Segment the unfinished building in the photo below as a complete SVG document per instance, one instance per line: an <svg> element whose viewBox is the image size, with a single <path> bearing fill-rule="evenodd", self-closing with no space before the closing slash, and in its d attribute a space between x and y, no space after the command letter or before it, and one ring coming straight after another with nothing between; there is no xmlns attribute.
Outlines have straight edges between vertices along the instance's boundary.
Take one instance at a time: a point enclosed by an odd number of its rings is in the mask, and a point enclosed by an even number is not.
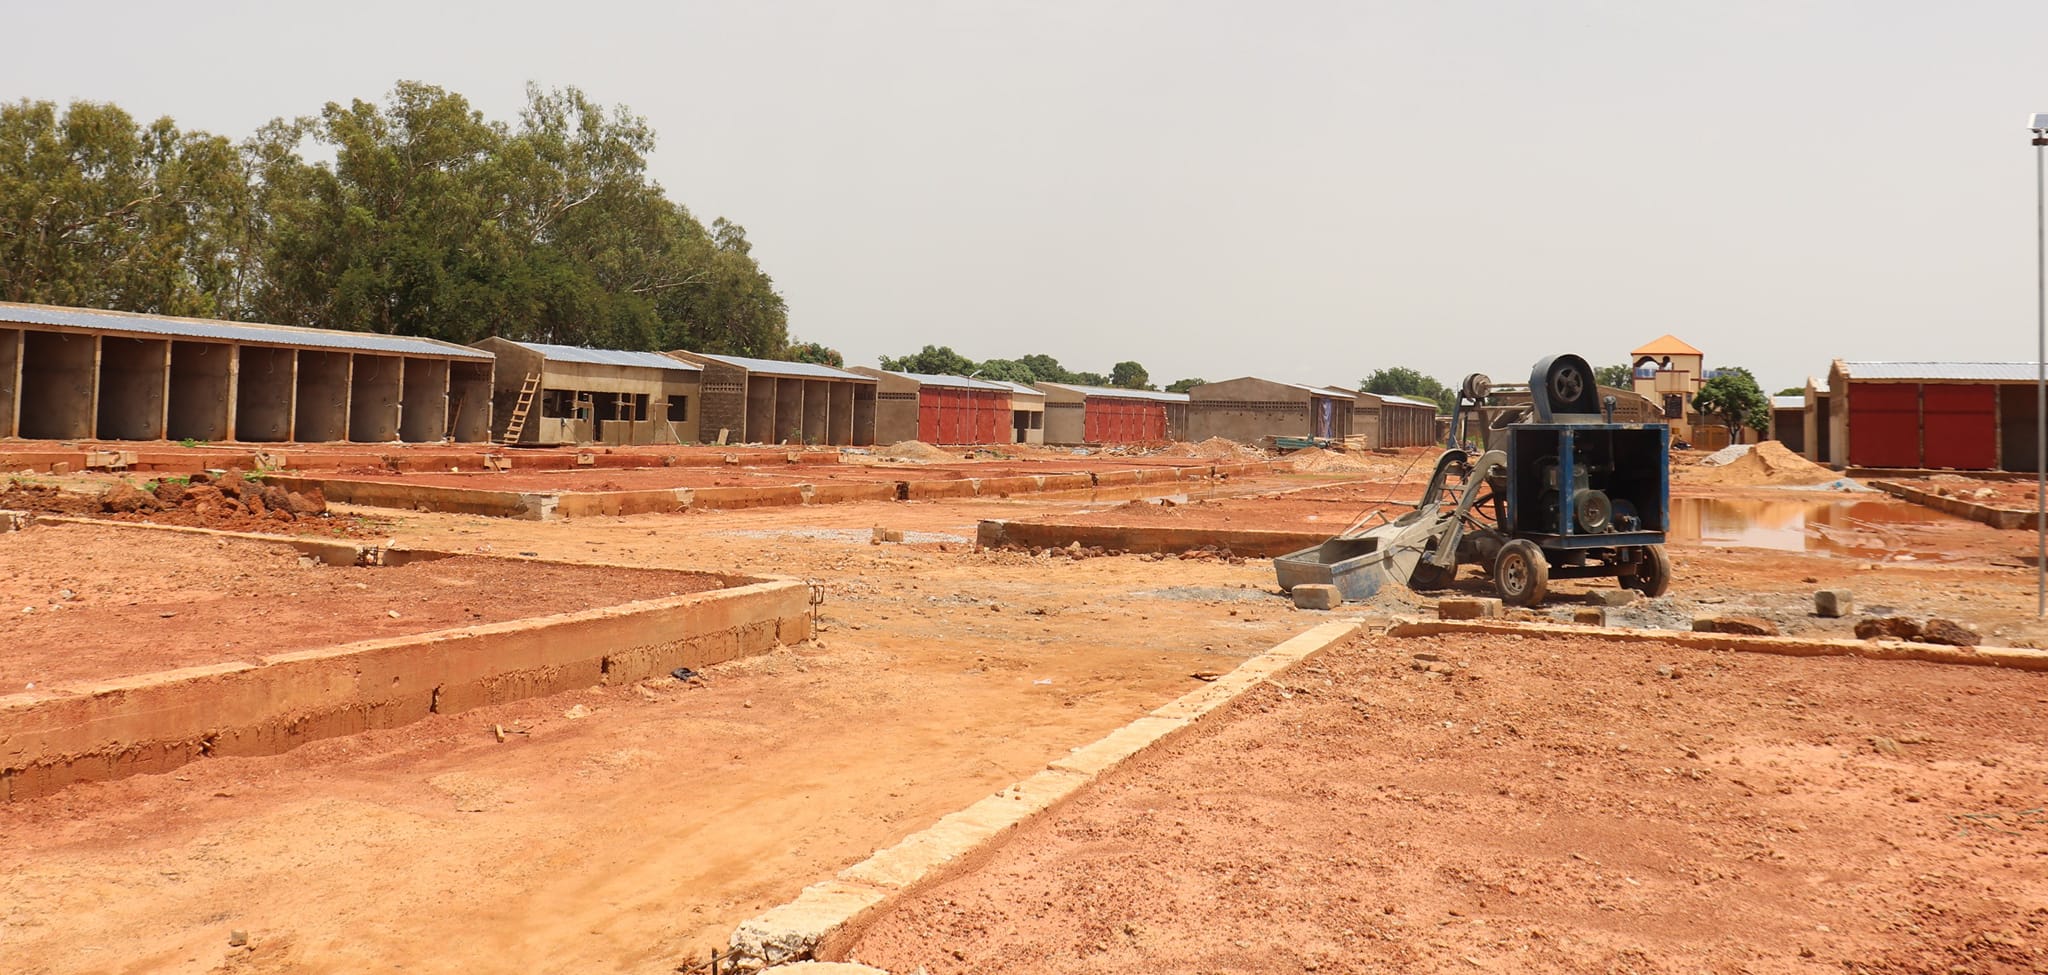
<svg viewBox="0 0 2048 975"><path fill-rule="evenodd" d="M1361 393L1357 394L1360 400L1376 399L1378 404L1379 436L1374 446L1392 448L1433 445L1437 442L1438 425L1437 420L1438 404L1433 401L1386 394Z"/></svg>
<svg viewBox="0 0 2048 975"><path fill-rule="evenodd" d="M1011 421L1012 443L1023 444L1045 444L1045 394L1032 386L1011 381L998 381L1011 390Z"/></svg>
<svg viewBox="0 0 2048 975"><path fill-rule="evenodd" d="M1034 385L1045 397L1044 443L1056 445L1076 445L1088 443L1141 443L1185 439L1189 400L1186 394L1041 382Z"/></svg>
<svg viewBox="0 0 2048 975"><path fill-rule="evenodd" d="M1826 453L1820 460L1838 467L1874 468L2032 471L2036 469L2036 364L1995 362L1888 362L1835 360L1824 391L1817 391L1816 412Z"/></svg>
<svg viewBox="0 0 2048 975"><path fill-rule="evenodd" d="M1275 437L1335 440L1350 437L1359 396L1334 389L1248 377L1202 384L1189 390L1188 439L1199 441L1217 437L1249 444Z"/></svg>
<svg viewBox="0 0 2048 975"><path fill-rule="evenodd" d="M1771 397L1771 411L1767 434L1768 439L1777 440L1791 452L1804 454L1805 449L1807 398L1803 395L1775 395Z"/></svg>
<svg viewBox="0 0 2048 975"><path fill-rule="evenodd" d="M699 433L703 440L720 443L773 443L856 446L876 443L877 380L873 377L822 365L676 350L668 354L701 367Z"/></svg>
<svg viewBox="0 0 2048 975"><path fill-rule="evenodd" d="M488 352L421 338L0 302L0 436L28 439L172 440L262 442L384 442L485 441L490 435L494 359Z"/></svg>
<svg viewBox="0 0 2048 975"><path fill-rule="evenodd" d="M498 357L492 436L495 441L537 445L595 443L622 445L697 442L700 366L661 353L595 349L513 341L493 336L474 344Z"/></svg>
<svg viewBox="0 0 2048 975"><path fill-rule="evenodd" d="M912 439L935 444L987 444L1012 442L1011 389L1003 384L958 376L901 372L856 366L849 370L877 380L875 438L879 443L894 443Z"/></svg>

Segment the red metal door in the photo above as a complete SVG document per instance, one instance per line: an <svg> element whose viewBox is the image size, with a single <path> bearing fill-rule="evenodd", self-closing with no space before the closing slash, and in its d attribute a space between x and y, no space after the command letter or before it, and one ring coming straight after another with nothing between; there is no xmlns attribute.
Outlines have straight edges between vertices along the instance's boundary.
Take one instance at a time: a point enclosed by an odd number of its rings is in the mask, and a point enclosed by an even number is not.
<svg viewBox="0 0 2048 975"><path fill-rule="evenodd" d="M1922 385L1922 422L1924 434L1923 466L1978 470L1994 469L1997 465L1997 399L1995 387L1988 385L1930 384Z"/></svg>
<svg viewBox="0 0 2048 975"><path fill-rule="evenodd" d="M1007 411L1003 409L1007 397L1002 397L994 391L979 391L975 394L977 442L990 444L1002 442L998 435L1003 425L999 422L1001 415Z"/></svg>
<svg viewBox="0 0 2048 975"><path fill-rule="evenodd" d="M1921 466L1920 385L1908 383L1851 383L1849 387L1850 466L1913 469Z"/></svg>
<svg viewBox="0 0 2048 975"><path fill-rule="evenodd" d="M939 429L940 397L942 391L932 387L924 387L919 391L918 408L918 439L925 443L939 443Z"/></svg>

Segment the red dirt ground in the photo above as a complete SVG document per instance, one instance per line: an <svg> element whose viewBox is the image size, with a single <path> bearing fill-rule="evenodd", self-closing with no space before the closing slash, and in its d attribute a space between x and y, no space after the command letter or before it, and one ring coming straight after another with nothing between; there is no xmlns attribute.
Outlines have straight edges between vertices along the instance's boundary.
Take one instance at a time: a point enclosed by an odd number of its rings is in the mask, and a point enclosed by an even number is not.
<svg viewBox="0 0 2048 975"><path fill-rule="evenodd" d="M2003 509L2031 512L2036 508L2036 483L2035 479L1982 478L1956 474L1938 474L1922 478L1880 478L1889 481L1930 493L1940 494L1975 503Z"/></svg>
<svg viewBox="0 0 2048 975"><path fill-rule="evenodd" d="M280 545L125 528L66 524L0 535L0 692L229 661L249 661L274 653L558 613L719 588L718 577L690 573L568 565L471 556L392 567L327 566Z"/></svg>
<svg viewBox="0 0 2048 975"><path fill-rule="evenodd" d="M605 468L568 471L520 470L501 472L424 471L400 473L378 468L355 468L320 476L338 479L510 491L610 491L688 487L764 486L834 482L877 483L1027 476L1154 467L1197 466L1182 459L1176 463L1099 463L1094 465L1061 462L1038 464L1004 463L928 465L808 465L779 468L751 468L709 469L698 467Z"/></svg>
<svg viewBox="0 0 2048 975"><path fill-rule="evenodd" d="M2048 770L2048 676L1961 666L1707 652L1570 638L1449 638L1358 641L1276 678L1194 733L1108 776L1070 803L1009 837L983 867L907 899L866 930L845 956L900 972L1392 971L2033 973L2048 970L2048 820L2040 796ZM1433 654L1456 668L1448 678L1411 668L1415 653Z"/></svg>

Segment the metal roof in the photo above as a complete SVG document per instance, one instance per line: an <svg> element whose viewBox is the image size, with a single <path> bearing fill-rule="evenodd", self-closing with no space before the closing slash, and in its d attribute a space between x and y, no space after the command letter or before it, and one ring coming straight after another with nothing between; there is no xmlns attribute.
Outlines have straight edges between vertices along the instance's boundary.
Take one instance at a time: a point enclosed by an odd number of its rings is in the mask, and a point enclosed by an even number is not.
<svg viewBox="0 0 2048 975"><path fill-rule="evenodd" d="M1377 396L1384 402L1410 406L1427 407L1433 411L1441 409L1440 404L1432 400L1426 400L1389 394L1371 394Z"/></svg>
<svg viewBox="0 0 2048 975"><path fill-rule="evenodd" d="M549 361L584 363L680 371L701 372L701 366L656 352L593 349L552 344L514 341L513 344L540 354Z"/></svg>
<svg viewBox="0 0 2048 975"><path fill-rule="evenodd" d="M53 326L169 337L409 355L486 360L496 358L489 352L426 338L190 318L160 316L32 304L0 303L0 322Z"/></svg>
<svg viewBox="0 0 2048 975"><path fill-rule="evenodd" d="M1184 393L1168 393L1156 391L1078 385L1069 383L1045 383L1049 385L1080 392L1085 396L1093 396L1150 400L1162 402L1185 403L1189 401L1189 396Z"/></svg>
<svg viewBox="0 0 2048 975"><path fill-rule="evenodd" d="M915 380L924 385L928 385L953 388L985 389L1008 392L1011 387L1002 383L946 374L922 374L898 371L882 370L891 374Z"/></svg>
<svg viewBox="0 0 2048 975"><path fill-rule="evenodd" d="M1845 361L1841 363L1848 378L1866 380L1931 380L1999 382L2004 381L2036 381L2038 365L2034 362L1948 362L1908 361L1901 362Z"/></svg>
<svg viewBox="0 0 2048 975"><path fill-rule="evenodd" d="M997 383L1010 389L1014 395L1025 395L1043 398L1044 392L1027 384L1004 380L996 380Z"/></svg>
<svg viewBox="0 0 2048 975"><path fill-rule="evenodd" d="M1772 409L1804 409L1806 405L1804 394L1796 396L1787 395L1783 396L1775 395L1771 397Z"/></svg>
<svg viewBox="0 0 2048 975"><path fill-rule="evenodd" d="M878 382L875 378L830 367L808 363L763 359L740 356L704 353L696 353L702 357L743 368L753 373L801 378L844 380L851 380L869 383Z"/></svg>

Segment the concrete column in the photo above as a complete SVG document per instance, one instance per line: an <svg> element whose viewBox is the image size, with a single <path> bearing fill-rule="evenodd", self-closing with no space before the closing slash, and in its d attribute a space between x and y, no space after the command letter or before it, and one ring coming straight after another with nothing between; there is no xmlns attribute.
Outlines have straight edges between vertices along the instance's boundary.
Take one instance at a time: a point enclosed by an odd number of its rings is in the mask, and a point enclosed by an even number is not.
<svg viewBox="0 0 2048 975"><path fill-rule="evenodd" d="M296 401L297 359L296 350L261 346L240 346L235 403L233 439L246 442L281 442L291 439Z"/></svg>
<svg viewBox="0 0 2048 975"><path fill-rule="evenodd" d="M402 391L402 360L395 356L360 353L354 355L350 395L348 439L355 442L387 442L398 439L400 435Z"/></svg>
<svg viewBox="0 0 2048 975"><path fill-rule="evenodd" d="M163 438L167 403L170 344L168 340L112 337L101 337L95 436L107 440L155 440Z"/></svg>
<svg viewBox="0 0 2048 975"><path fill-rule="evenodd" d="M440 440L447 435L449 403L450 363L447 359L405 358L401 360L401 406L400 438L407 442L432 442Z"/></svg>
<svg viewBox="0 0 2048 975"><path fill-rule="evenodd" d="M97 336L87 334L27 331L22 341L18 423L21 436L28 439L85 439L92 436L97 355Z"/></svg>
<svg viewBox="0 0 2048 975"><path fill-rule="evenodd" d="M173 340L170 347L169 382L165 438L170 440L221 441L230 437L232 416L233 346L221 343Z"/></svg>
<svg viewBox="0 0 2048 975"><path fill-rule="evenodd" d="M293 424L290 439L299 442L332 442L346 440L349 414L349 392L352 358L350 353L301 350L296 356Z"/></svg>

